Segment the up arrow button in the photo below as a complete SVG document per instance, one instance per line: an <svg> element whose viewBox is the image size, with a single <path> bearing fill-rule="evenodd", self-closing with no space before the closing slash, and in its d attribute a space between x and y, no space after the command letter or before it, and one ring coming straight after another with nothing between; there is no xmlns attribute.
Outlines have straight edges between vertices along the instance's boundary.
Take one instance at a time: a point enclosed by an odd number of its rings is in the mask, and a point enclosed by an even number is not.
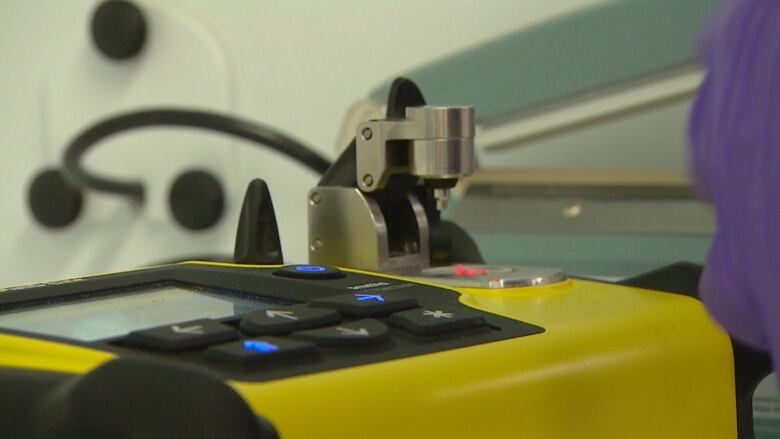
<svg viewBox="0 0 780 439"><path fill-rule="evenodd" d="M291 311L270 310L266 310L266 316L270 318L282 317L291 320L299 320L299 318Z"/></svg>
<svg viewBox="0 0 780 439"><path fill-rule="evenodd" d="M240 326L243 331L253 335L277 335L339 323L341 319L340 314L334 310L304 306L291 306L269 309L257 310L245 316L241 321Z"/></svg>

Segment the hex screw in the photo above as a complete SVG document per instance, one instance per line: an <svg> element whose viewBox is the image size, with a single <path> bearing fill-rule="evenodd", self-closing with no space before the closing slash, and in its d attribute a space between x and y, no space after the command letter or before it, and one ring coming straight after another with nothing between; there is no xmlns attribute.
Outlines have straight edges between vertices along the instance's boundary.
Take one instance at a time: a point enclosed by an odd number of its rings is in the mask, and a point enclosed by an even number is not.
<svg viewBox="0 0 780 439"><path fill-rule="evenodd" d="M367 174L365 175L364 175L362 180L365 186L370 187L374 184L374 180L372 175L371 174Z"/></svg>
<svg viewBox="0 0 780 439"><path fill-rule="evenodd" d="M373 134L371 129L367 127L363 129L361 133L362 137L366 140L370 140L371 139Z"/></svg>

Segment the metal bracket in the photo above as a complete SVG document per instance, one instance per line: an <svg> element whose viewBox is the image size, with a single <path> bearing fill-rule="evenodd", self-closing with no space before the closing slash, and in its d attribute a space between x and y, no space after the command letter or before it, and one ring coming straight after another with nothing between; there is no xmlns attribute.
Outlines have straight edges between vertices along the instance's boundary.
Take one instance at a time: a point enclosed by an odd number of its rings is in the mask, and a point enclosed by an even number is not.
<svg viewBox="0 0 780 439"><path fill-rule="evenodd" d="M380 272L416 273L430 265L429 246L429 227L424 208L413 194L396 199L394 206L384 206L370 195L362 193L356 188L334 187L318 187L310 191L308 212L309 224L309 262L318 264L333 265ZM395 227L387 221L414 223L414 227ZM393 218L386 218L382 210L392 209Z"/></svg>
<svg viewBox="0 0 780 439"><path fill-rule="evenodd" d="M423 106L406 108L406 119L398 120L372 120L358 125L356 154L357 162L357 182L361 191L369 193L385 187L392 174L409 174L430 182L437 180L450 181L473 173L474 137L474 107L447 107ZM446 205L449 187L437 188L437 200L443 201L437 206L441 211Z"/></svg>

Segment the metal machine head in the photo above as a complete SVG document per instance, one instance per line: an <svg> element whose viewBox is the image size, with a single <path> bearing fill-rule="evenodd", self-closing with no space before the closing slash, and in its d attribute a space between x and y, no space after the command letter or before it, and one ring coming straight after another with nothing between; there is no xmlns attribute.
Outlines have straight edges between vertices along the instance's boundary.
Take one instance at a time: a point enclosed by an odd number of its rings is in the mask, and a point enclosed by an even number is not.
<svg viewBox="0 0 780 439"><path fill-rule="evenodd" d="M453 242L466 240L476 256L471 258L456 257L457 262L480 262L481 258L468 235L455 225L440 219L440 211L446 207L450 190L460 178L472 173L474 165L474 107L428 106L414 82L400 78L391 86L386 119L365 121L357 127L355 139L309 195L309 254L311 263L350 267L382 272L417 273L430 266L452 263Z"/></svg>
<svg viewBox="0 0 780 439"><path fill-rule="evenodd" d="M406 118L401 120L388 119L367 121L357 127L357 173L359 190L370 193L386 187L392 174L406 174L419 177L423 183L434 189L437 211L446 208L450 188L462 177L469 175L473 172L474 140L474 107L447 107L424 106L406 108Z"/></svg>

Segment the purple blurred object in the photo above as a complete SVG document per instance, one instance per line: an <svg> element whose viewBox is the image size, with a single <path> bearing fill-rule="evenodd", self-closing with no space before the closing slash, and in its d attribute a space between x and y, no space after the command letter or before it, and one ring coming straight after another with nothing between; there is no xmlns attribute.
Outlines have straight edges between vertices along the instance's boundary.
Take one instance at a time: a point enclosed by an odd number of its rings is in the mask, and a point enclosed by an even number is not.
<svg viewBox="0 0 780 439"><path fill-rule="evenodd" d="M699 291L714 318L736 338L754 347L770 351L774 364L780 364L780 0L735 0L727 3L714 18L707 32L701 49L707 74L693 108L690 122L691 160L693 171L703 195L711 200L715 207L717 228Z"/></svg>

